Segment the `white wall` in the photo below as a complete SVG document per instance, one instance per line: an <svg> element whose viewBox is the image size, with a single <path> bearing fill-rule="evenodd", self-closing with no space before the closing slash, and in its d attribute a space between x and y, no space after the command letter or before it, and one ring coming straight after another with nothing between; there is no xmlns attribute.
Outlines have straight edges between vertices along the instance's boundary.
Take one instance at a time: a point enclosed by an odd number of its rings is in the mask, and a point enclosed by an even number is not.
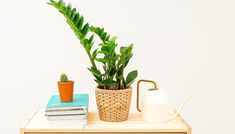
<svg viewBox="0 0 235 134"><path fill-rule="evenodd" d="M231 0L196 0L194 1L184 0L97 0L93 1L85 0L73 0L72 3L78 7L80 11L91 24L105 27L107 31L118 36L121 44L135 43L134 56L129 66L128 70L137 68L139 71L139 75L138 79L143 78L155 80L161 88L167 89L172 101L172 105L178 105L185 95L190 92L194 95L182 112L182 116L187 120L192 127L194 134L204 134L235 133L234 129L235 109L234 107L235 95L235 59L235 41L234 37L235 33L235 1ZM90 105L91 109L95 109L94 92L95 84L91 75L86 69L90 64L86 55L83 49L65 21L62 15L57 12L54 8L47 6L46 1L32 0L15 1L0 0L0 100L1 104L0 115L0 127L1 133L18 133L18 127L36 107L44 107L52 94L57 92L57 88L56 81L58 80L60 73L65 72L76 81L76 92L89 92L91 101ZM135 110L135 93L134 91L132 106L132 110ZM132 87L136 88L136 82Z"/></svg>

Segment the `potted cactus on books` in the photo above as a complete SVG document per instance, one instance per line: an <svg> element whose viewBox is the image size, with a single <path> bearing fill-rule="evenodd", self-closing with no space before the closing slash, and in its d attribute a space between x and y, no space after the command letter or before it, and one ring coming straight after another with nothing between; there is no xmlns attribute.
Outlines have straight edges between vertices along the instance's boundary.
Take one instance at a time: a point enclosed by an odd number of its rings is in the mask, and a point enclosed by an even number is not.
<svg viewBox="0 0 235 134"><path fill-rule="evenodd" d="M58 84L58 86L60 97L61 102L72 102L73 100L73 92L74 88L73 90L74 85L74 81L68 80L68 78L66 74L61 74L60 79L61 80L57 82Z"/></svg>
<svg viewBox="0 0 235 134"><path fill-rule="evenodd" d="M129 62L133 55L132 50L134 44L119 47L117 42L116 43L117 38L116 36L112 36L105 32L103 28L92 26L88 23L85 23L84 18L77 10L77 9L72 7L71 4L65 4L63 0L57 1L51 0L48 4L56 8L65 18L70 27L73 31L78 39L85 50L91 63L91 67L87 69L94 75L94 80L97 84L96 93L96 101L99 113L100 119L106 121L122 121L127 120L130 106L132 90L131 85L134 81L137 76L137 70L132 71L125 75L125 70ZM94 41L94 36L97 36L100 40L98 43ZM119 50L117 52L118 46ZM99 66L96 64L100 64Z"/></svg>

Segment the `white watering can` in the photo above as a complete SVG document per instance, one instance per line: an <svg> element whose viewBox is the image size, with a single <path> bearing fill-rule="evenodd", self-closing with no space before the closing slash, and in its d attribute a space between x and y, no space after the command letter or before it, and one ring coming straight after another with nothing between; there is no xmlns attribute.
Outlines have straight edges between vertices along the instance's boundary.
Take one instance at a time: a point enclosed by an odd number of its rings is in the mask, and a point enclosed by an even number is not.
<svg viewBox="0 0 235 134"><path fill-rule="evenodd" d="M167 121L177 116L183 107L184 105L191 96L191 94L188 95L183 102L176 111L172 108L169 106L167 94L166 94L165 90L161 89L158 89L156 84L154 81L148 80L139 80L137 86L137 110L142 113L142 118L144 121L155 122L162 122ZM151 83L155 86L154 87L153 89L148 89L144 96L142 100L142 104L141 105L142 109L140 109L139 104L139 87L141 82L146 82Z"/></svg>

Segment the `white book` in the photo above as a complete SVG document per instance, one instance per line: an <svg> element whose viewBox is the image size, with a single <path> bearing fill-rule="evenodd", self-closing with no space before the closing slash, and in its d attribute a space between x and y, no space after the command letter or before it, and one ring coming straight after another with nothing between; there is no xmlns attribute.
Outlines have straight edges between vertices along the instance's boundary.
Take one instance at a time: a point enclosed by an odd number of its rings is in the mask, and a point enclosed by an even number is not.
<svg viewBox="0 0 235 134"><path fill-rule="evenodd" d="M84 108L89 109L85 106L82 106L78 107L59 107L47 108L46 111L59 111L72 110L84 110Z"/></svg>
<svg viewBox="0 0 235 134"><path fill-rule="evenodd" d="M52 121L61 120L78 120L82 122L87 122L87 115L68 115L66 116L48 116L47 119Z"/></svg>
<svg viewBox="0 0 235 134"><path fill-rule="evenodd" d="M45 115L48 116L53 115L57 116L55 115L85 115L86 113L86 111L82 110L66 110L64 111L46 111Z"/></svg>

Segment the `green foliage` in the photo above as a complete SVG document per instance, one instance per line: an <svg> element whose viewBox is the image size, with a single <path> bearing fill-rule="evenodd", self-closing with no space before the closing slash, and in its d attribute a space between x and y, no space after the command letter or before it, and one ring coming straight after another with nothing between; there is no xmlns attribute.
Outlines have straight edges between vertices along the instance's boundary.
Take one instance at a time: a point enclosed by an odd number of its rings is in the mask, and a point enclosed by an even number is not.
<svg viewBox="0 0 235 134"><path fill-rule="evenodd" d="M56 8L59 12L63 14L67 22L79 40L81 44L84 48L89 58L92 65L88 70L92 73L99 88L106 89L124 89L129 87L134 81L138 74L136 69L129 73L125 79L124 75L124 71L129 62L133 55L132 51L133 47L133 44L126 46L120 47L119 53L116 52L118 44L116 42L117 38L116 36L112 37L102 28L88 25L90 24L84 22L84 17L78 12L76 8L72 8L71 4L66 5L63 0L57 1L51 0L48 4ZM102 42L97 44L95 49L93 44L95 43L94 38L95 35L99 37ZM100 63L102 67L102 72L97 68L96 63Z"/></svg>
<svg viewBox="0 0 235 134"><path fill-rule="evenodd" d="M66 74L61 74L60 78L60 82L64 83L68 82L68 78Z"/></svg>

